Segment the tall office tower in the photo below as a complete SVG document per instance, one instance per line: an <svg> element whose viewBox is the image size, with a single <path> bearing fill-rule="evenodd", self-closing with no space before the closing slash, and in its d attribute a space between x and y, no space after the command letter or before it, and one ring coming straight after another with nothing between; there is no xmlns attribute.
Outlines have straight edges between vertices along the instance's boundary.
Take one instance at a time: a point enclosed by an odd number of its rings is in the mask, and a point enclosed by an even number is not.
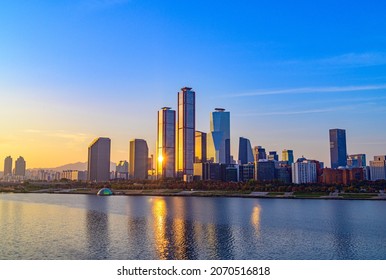
<svg viewBox="0 0 386 280"><path fill-rule="evenodd" d="M312 161L303 158L296 161L298 162L292 163L292 183L297 184L309 183L313 183L317 182L317 172L316 163Z"/></svg>
<svg viewBox="0 0 386 280"><path fill-rule="evenodd" d="M366 167L366 155L364 154L355 154L351 155L348 155L347 158L347 165L350 167L356 168L357 167Z"/></svg>
<svg viewBox="0 0 386 280"><path fill-rule="evenodd" d="M282 161L286 161L290 166L293 162L294 164L294 159L293 150L286 150L286 149L282 151Z"/></svg>
<svg viewBox="0 0 386 280"><path fill-rule="evenodd" d="M175 143L176 137L175 138L176 127L176 112L169 107L165 107L158 111L157 143L156 154L156 173L158 179L163 178L171 178L175 177Z"/></svg>
<svg viewBox="0 0 386 280"><path fill-rule="evenodd" d="M230 164L230 113L221 108L215 108L215 112L212 112L210 118L210 131L208 139L208 159L215 163L221 163Z"/></svg>
<svg viewBox="0 0 386 280"><path fill-rule="evenodd" d="M195 134L195 163L202 163L207 161L207 134L203 132L199 131L196 131Z"/></svg>
<svg viewBox="0 0 386 280"><path fill-rule="evenodd" d="M374 160L372 161L370 161L370 176L372 181L381 180L386 180L386 155L383 155L379 156L374 156Z"/></svg>
<svg viewBox="0 0 386 280"><path fill-rule="evenodd" d="M177 159L177 163L176 168L178 177L183 177L183 175L193 175L194 168L195 150L195 92L191 90L193 88L185 87L178 93L178 111L177 134L177 149L176 153Z"/></svg>
<svg viewBox="0 0 386 280"><path fill-rule="evenodd" d="M109 181L110 177L110 160L111 140L108 138L101 137L95 139L88 147L88 181L104 182Z"/></svg>
<svg viewBox="0 0 386 280"><path fill-rule="evenodd" d="M273 161L278 161L279 159L276 151L269 151L268 160Z"/></svg>
<svg viewBox="0 0 386 280"><path fill-rule="evenodd" d="M11 156L9 156L5 158L4 163L4 172L3 177L12 175L12 160Z"/></svg>
<svg viewBox="0 0 386 280"><path fill-rule="evenodd" d="M347 158L346 137L346 131L343 129L330 129L329 131L330 143L330 150L331 168L335 169L339 167L340 166L346 166L347 164Z"/></svg>
<svg viewBox="0 0 386 280"><path fill-rule="evenodd" d="M264 160L268 158L267 157L266 153L265 148L264 148L261 146L255 146L253 150L254 161Z"/></svg>
<svg viewBox="0 0 386 280"><path fill-rule="evenodd" d="M15 175L18 176L25 176L26 168L26 162L23 157L19 156L19 157L15 162Z"/></svg>
<svg viewBox="0 0 386 280"><path fill-rule="evenodd" d="M146 141L142 139L134 139L130 141L130 155L129 159L130 171L130 176L131 178L140 179L147 179L148 175L148 146Z"/></svg>
<svg viewBox="0 0 386 280"><path fill-rule="evenodd" d="M251 144L249 140L249 139L243 137L239 137L239 158L240 164L247 164L255 161L254 160Z"/></svg>

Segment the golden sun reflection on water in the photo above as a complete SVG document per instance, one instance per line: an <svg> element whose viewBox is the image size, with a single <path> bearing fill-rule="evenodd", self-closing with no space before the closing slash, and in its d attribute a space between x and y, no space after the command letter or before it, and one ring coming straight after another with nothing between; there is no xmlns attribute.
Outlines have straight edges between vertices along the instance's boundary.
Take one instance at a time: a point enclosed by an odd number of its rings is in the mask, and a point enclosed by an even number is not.
<svg viewBox="0 0 386 280"><path fill-rule="evenodd" d="M167 210L166 203L163 198L156 198L151 200L152 205L153 225L154 236L156 248L158 255L159 259L163 260L167 259L168 255L168 248L169 242L167 236L166 224Z"/></svg>
<svg viewBox="0 0 386 280"><path fill-rule="evenodd" d="M260 223L261 209L260 205L257 205L253 207L250 220L253 227L254 227L255 233L258 237L260 234Z"/></svg>

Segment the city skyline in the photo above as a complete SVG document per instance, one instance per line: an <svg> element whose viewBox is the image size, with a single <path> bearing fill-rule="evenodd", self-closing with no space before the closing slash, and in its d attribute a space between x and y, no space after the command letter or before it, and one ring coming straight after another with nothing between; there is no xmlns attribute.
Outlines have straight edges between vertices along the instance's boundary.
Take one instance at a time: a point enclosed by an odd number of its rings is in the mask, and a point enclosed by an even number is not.
<svg viewBox="0 0 386 280"><path fill-rule="evenodd" d="M0 33L2 44L0 48L0 89L2 100L0 104L0 158L23 156L27 162L27 168L51 168L68 163L87 161L87 145L95 138L105 134L112 140L111 157L113 163L129 159L128 143L131 138L146 139L150 154L156 154L156 113L163 105L176 108L175 93L181 86L192 86L196 93L196 130L209 133L209 115L216 106L226 108L231 114L231 155L237 159L239 137L250 139L252 146L260 145L268 151L294 150L295 159L303 156L322 161L328 166L330 162L328 130L337 127L347 130L347 154L366 154L368 160L386 153L386 132L382 129L386 111L386 53L384 2L370 1L365 7L359 3L326 1L288 5L285 1L278 3L242 3L236 6L225 3L197 1L193 3L138 1L92 1L81 0L61 3L25 3L10 1L4 4L0 13L0 24L4 27ZM4 161L0 160L0 170L4 169Z"/></svg>

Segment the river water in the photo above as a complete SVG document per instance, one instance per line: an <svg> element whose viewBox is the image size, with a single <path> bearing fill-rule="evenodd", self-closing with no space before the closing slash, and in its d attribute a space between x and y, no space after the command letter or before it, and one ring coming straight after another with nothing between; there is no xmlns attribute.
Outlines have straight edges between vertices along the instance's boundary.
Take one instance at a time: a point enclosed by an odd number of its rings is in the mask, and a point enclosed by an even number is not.
<svg viewBox="0 0 386 280"><path fill-rule="evenodd" d="M100 197L92 195L62 194L0 194L0 259L92 259L132 259L202 259L237 259L241 260L268 259L293 260L330 259L381 259L386 260L386 201L348 200L279 199L179 197L121 196Z"/></svg>

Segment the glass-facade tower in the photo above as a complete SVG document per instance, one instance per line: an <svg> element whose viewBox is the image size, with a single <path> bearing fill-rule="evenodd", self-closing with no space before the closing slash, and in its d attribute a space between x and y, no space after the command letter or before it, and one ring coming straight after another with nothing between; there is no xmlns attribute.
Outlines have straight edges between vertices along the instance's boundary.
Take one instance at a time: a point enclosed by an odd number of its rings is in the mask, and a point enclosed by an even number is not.
<svg viewBox="0 0 386 280"><path fill-rule="evenodd" d="M195 134L195 163L202 163L207 161L207 134L203 132L199 131L196 131Z"/></svg>
<svg viewBox="0 0 386 280"><path fill-rule="evenodd" d="M134 139L130 141L130 148L129 146L130 153L129 157L130 167L130 176L131 178L140 179L147 179L148 177L148 146L146 141L142 139Z"/></svg>
<svg viewBox="0 0 386 280"><path fill-rule="evenodd" d="M111 141L109 138L101 137L94 140L90 145L88 149L88 180L91 181L101 182L105 182L110 180L110 161L111 145Z"/></svg>
<svg viewBox="0 0 386 280"><path fill-rule="evenodd" d="M335 169L339 167L340 166L346 166L347 164L347 158L346 137L346 131L343 129L330 129L329 131L330 143L330 152L331 168Z"/></svg>
<svg viewBox="0 0 386 280"><path fill-rule="evenodd" d="M282 161L287 161L290 166L293 162L294 164L294 157L293 150L286 150L286 149L282 151Z"/></svg>
<svg viewBox="0 0 386 280"><path fill-rule="evenodd" d="M240 164L246 164L252 162L254 162L254 159L251 144L248 138L240 137L239 140L239 158Z"/></svg>
<svg viewBox="0 0 386 280"><path fill-rule="evenodd" d="M175 177L175 148L176 114L175 110L171 110L169 107L165 107L158 111L157 143L156 152L156 173L158 179L163 178L171 178Z"/></svg>
<svg viewBox="0 0 386 280"><path fill-rule="evenodd" d="M221 108L215 108L215 112L212 112L210 116L210 132L208 136L208 147L207 151L209 160L215 163L221 163L230 164L230 113Z"/></svg>
<svg viewBox="0 0 386 280"><path fill-rule="evenodd" d="M176 168L178 177L183 177L183 175L193 175L194 170L195 148L195 92L191 90L192 88L188 87L184 87L178 94L178 111L177 134L177 163Z"/></svg>

